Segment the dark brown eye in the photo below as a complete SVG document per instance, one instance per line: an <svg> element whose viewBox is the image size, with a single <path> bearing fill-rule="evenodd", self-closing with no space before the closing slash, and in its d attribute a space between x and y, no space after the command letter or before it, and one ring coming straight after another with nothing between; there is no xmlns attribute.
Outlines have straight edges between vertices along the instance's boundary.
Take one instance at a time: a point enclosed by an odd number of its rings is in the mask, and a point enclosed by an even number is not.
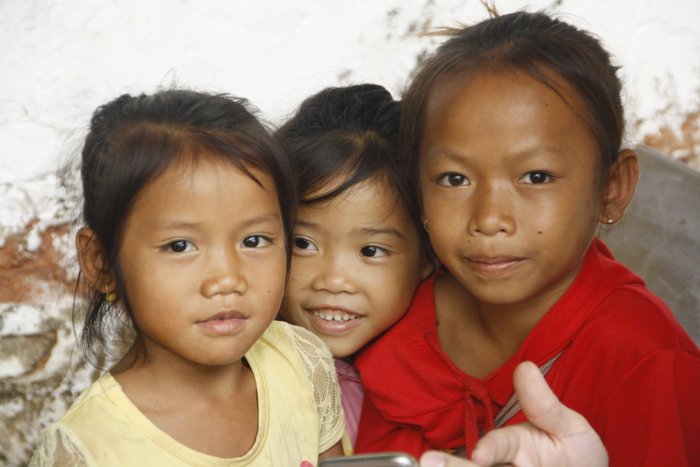
<svg viewBox="0 0 700 467"><path fill-rule="evenodd" d="M271 243L270 239L261 235L252 235L245 238L242 243L244 247L249 248L259 248Z"/></svg>
<svg viewBox="0 0 700 467"><path fill-rule="evenodd" d="M447 173L438 177L438 184L444 186L448 186L452 187L468 185L469 181L467 177L458 173Z"/></svg>
<svg viewBox="0 0 700 467"><path fill-rule="evenodd" d="M528 172L523 178L523 182L531 184L542 184L551 181L551 175L545 172L539 171Z"/></svg>
<svg viewBox="0 0 700 467"><path fill-rule="evenodd" d="M191 243L185 240L177 240L172 242L168 245L171 251L176 252L183 252L188 250L191 245Z"/></svg>
<svg viewBox="0 0 700 467"><path fill-rule="evenodd" d="M298 237L297 237L293 239L293 243L296 248L303 249L309 249L312 247L312 243L308 240L304 238Z"/></svg>
<svg viewBox="0 0 700 467"><path fill-rule="evenodd" d="M387 255L389 253L385 249L374 245L364 246L360 251L362 256L369 257L379 257Z"/></svg>
<svg viewBox="0 0 700 467"><path fill-rule="evenodd" d="M449 174L447 178L448 183L452 186L456 186L463 185L466 179L464 176L457 174Z"/></svg>

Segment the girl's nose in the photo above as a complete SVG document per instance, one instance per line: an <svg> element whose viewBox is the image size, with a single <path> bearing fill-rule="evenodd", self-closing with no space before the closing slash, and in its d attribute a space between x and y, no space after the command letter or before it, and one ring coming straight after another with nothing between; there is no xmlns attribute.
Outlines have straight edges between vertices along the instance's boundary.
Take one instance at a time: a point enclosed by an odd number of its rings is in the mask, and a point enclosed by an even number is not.
<svg viewBox="0 0 700 467"><path fill-rule="evenodd" d="M315 275L312 281L312 288L317 291L325 291L331 293L355 293L358 289L352 273L352 265L350 261L343 260L343 258L333 257L328 258L323 258Z"/></svg>
<svg viewBox="0 0 700 467"><path fill-rule="evenodd" d="M202 282L201 287L201 294L209 298L219 295L226 295L235 293L240 294L244 294L247 290L248 285L245 276L242 263L238 260L235 253L222 254L218 259L213 259L210 263L205 278Z"/></svg>
<svg viewBox="0 0 700 467"><path fill-rule="evenodd" d="M490 236L496 235L500 233L508 235L514 233L515 227L515 220L512 215L512 202L507 195L507 189L490 186L485 186L478 189L472 201L472 211L469 221L468 229L471 234Z"/></svg>

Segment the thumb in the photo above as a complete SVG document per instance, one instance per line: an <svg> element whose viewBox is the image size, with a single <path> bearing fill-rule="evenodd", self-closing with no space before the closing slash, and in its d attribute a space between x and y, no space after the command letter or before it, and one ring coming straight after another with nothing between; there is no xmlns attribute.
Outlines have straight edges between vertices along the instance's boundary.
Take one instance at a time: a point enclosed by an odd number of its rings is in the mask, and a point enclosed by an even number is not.
<svg viewBox="0 0 700 467"><path fill-rule="evenodd" d="M515 392L519 400L521 407L529 422L541 430L555 437L562 438L577 434L588 429L589 425L584 417L563 405L554 394L537 366L531 362L522 362L516 369L514 375Z"/></svg>

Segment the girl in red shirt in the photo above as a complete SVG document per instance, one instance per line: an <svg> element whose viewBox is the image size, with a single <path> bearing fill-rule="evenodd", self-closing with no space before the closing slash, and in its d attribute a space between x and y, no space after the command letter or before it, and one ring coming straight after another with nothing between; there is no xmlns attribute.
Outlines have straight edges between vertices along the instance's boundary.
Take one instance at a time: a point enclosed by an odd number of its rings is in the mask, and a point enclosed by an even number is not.
<svg viewBox="0 0 700 467"><path fill-rule="evenodd" d="M563 403L584 415L605 443L612 465L700 465L700 351L676 321L666 306L645 287L643 281L614 259L595 231L620 221L632 197L638 177L637 155L621 146L624 123L617 69L598 41L586 32L541 13L522 12L496 17L457 31L422 65L404 97L402 113L403 153L421 193L424 225L444 270L421 285L406 316L356 360L366 392L356 451L405 450L417 455L430 448L471 450L481 434L499 425L521 422L525 417L512 402L514 368L524 360L534 361L547 375L548 384Z"/></svg>

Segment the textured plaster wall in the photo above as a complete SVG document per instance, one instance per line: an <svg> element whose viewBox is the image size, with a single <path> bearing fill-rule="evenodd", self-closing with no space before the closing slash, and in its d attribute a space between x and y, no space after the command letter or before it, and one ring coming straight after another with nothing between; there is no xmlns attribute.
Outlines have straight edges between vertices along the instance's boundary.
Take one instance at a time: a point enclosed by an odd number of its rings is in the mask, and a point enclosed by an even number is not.
<svg viewBox="0 0 700 467"><path fill-rule="evenodd" d="M487 16L477 0L323 0L250 2L209 0L92 1L80 0L4 0L0 2L0 272L0 465L25 465L41 428L62 414L77 394L98 374L75 350L71 319L72 295L76 274L72 241L80 202L75 159L91 113L96 106L124 92L151 92L159 87L176 85L236 94L249 98L273 124L281 121L307 95L325 86L368 81L384 84L397 96L420 55L433 49L438 39L421 35L437 26L475 21ZM700 1L593 0L523 1L495 1L501 13L523 7L548 9L599 35L621 64L626 85L630 143L645 141L697 168L700 71Z"/></svg>

